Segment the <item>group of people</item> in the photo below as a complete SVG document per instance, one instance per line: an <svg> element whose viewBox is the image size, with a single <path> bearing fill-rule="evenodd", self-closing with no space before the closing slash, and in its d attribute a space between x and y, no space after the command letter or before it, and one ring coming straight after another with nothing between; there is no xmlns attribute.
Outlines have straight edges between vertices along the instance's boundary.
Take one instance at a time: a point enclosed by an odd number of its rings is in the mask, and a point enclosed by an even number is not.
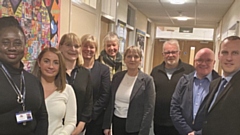
<svg viewBox="0 0 240 135"><path fill-rule="evenodd" d="M26 72L23 68L23 64L20 60L23 58L26 39L24 32L17 20L13 17L1 17L0 22L0 89L1 93L0 104L0 134L22 134L29 135L33 134L46 135L78 135L82 134L89 135L148 135L153 121L155 135L225 135L230 134L237 135L240 131L240 121L238 121L240 108L238 101L240 94L240 83L240 39L237 35L225 38L220 45L220 50L218 55L220 64L223 71L223 77L219 76L213 69L215 63L214 52L207 48L203 48L196 53L194 60L194 66L185 63L180 60L180 48L177 40L172 40L166 41L163 45L163 52L164 62L153 69L150 75L145 74L139 69L142 59L142 50L136 46L131 46L126 49L123 55L119 53L119 40L117 35L112 32L108 33L103 40L104 47L98 58L98 41L93 35L87 34L79 38L75 33L69 33L62 36L60 40L58 48L48 47L43 49L36 60L32 73ZM128 69L123 71L123 65Z"/></svg>

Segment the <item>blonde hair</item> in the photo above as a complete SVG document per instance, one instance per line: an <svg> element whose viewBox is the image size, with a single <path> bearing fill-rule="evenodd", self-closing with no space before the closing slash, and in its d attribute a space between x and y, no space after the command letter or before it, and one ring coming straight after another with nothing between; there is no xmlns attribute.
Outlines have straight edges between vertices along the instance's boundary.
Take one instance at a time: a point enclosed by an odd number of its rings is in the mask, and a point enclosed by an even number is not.
<svg viewBox="0 0 240 135"><path fill-rule="evenodd" d="M137 46L130 46L125 50L124 55L124 60L126 56L129 52L136 52L139 56L141 60L143 56L142 50Z"/></svg>
<svg viewBox="0 0 240 135"><path fill-rule="evenodd" d="M117 34L113 32L110 32L104 37L103 42L104 48L106 46L106 42L109 41L117 41L117 45L119 46L119 38Z"/></svg>
<svg viewBox="0 0 240 135"><path fill-rule="evenodd" d="M41 60L43 56L46 52L51 52L57 55L59 59L59 71L55 78L54 82L57 88L56 92L57 91L61 92L65 89L66 85L66 68L64 59L60 51L57 49L53 47L46 47L48 48L44 48L38 56L38 57L35 63L32 73L34 75L38 78L41 79L42 74L40 68L38 64Z"/></svg>
<svg viewBox="0 0 240 135"><path fill-rule="evenodd" d="M96 49L95 54L94 56L96 60L98 57L98 52L97 54L98 50L98 42L96 38L95 36L94 38L94 36L90 34L85 34L87 35L83 35L81 38L81 46L85 45L83 44L88 44L88 43L95 46L95 51Z"/></svg>
<svg viewBox="0 0 240 135"><path fill-rule="evenodd" d="M81 41L78 36L74 33L66 33L68 34L64 34L61 38L59 43L60 47L59 45L60 48L63 44L67 43L68 44L73 44L75 43L79 45L80 47L81 45ZM80 54L77 59L76 61L76 65L80 66L83 65L83 59L81 54Z"/></svg>

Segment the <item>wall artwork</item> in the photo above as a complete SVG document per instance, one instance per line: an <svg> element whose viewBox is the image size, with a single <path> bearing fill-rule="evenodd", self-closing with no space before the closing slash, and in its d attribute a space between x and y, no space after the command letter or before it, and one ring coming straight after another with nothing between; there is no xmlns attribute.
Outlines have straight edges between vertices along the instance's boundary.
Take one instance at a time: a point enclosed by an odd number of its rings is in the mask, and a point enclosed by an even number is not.
<svg viewBox="0 0 240 135"><path fill-rule="evenodd" d="M122 22L123 21L118 20L118 23L116 28L116 32L119 38L119 46L120 44L119 48L119 52L122 54L123 54L126 46L126 35L127 37L126 23Z"/></svg>
<svg viewBox="0 0 240 135"><path fill-rule="evenodd" d="M136 40L135 45L137 46L141 49L143 57L142 60L141 64L141 68L145 67L144 66L144 51L145 37L145 32L142 31L138 29L136 29L136 35L135 38L136 38L135 42Z"/></svg>
<svg viewBox="0 0 240 135"><path fill-rule="evenodd" d="M25 54L23 60L22 60L25 66L24 68L28 71L31 71L33 65L38 55L43 48L51 46L55 48L58 44L59 36L59 31L60 25L59 27L60 19L60 0L0 0L0 17L9 16L15 16L15 17L20 23L24 30L27 40L25 50Z"/></svg>

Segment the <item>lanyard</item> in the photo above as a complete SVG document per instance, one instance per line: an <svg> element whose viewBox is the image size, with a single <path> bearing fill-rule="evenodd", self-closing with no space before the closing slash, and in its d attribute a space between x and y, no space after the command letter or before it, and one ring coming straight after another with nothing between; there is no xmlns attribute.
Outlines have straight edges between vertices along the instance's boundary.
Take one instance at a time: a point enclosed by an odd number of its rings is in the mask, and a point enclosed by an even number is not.
<svg viewBox="0 0 240 135"><path fill-rule="evenodd" d="M71 80L73 80L70 82L67 80L67 78L66 78L66 81L68 84L73 85L74 84L75 79L78 72L78 70L74 71L74 74L72 79L72 76L70 76ZM71 84L70 83L71 83Z"/></svg>
<svg viewBox="0 0 240 135"><path fill-rule="evenodd" d="M26 94L25 81L23 73L23 71L21 72L20 85L20 91L16 84L13 80L11 76L3 64L1 64L1 69L3 72L8 81L17 95L17 102L20 104L22 104L23 111L25 111L25 96Z"/></svg>

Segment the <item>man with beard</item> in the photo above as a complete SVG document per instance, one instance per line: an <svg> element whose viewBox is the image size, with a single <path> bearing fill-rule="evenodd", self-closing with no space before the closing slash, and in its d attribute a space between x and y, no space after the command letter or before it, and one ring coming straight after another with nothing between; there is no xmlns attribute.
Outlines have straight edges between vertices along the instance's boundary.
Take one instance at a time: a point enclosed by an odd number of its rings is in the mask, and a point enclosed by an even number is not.
<svg viewBox="0 0 240 135"><path fill-rule="evenodd" d="M163 45L163 52L162 52L164 59L163 63L153 68L151 75L153 77L155 85L156 95L155 109L154 118L154 131L155 135L176 135L179 133L178 132L175 128L170 117L170 106L171 98L172 96L178 81L182 76L184 74L188 74L194 71L194 67L188 64L184 63L179 59L180 55L180 51L179 44L177 40L168 40L170 41L166 41Z"/></svg>

